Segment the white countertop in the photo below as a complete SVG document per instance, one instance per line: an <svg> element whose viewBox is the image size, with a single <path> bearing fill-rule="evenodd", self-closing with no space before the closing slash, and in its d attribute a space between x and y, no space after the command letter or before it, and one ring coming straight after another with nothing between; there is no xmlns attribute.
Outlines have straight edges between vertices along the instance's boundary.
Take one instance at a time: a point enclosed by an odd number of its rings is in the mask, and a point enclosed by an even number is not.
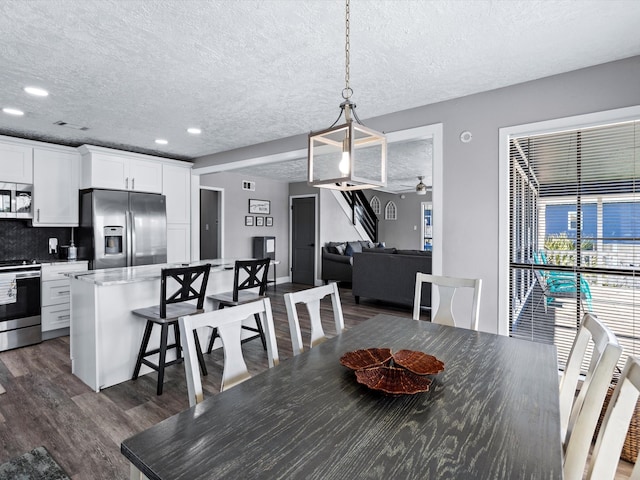
<svg viewBox="0 0 640 480"><path fill-rule="evenodd" d="M106 269L92 270L81 272L73 272L65 273L65 275L72 278L101 286L120 285L130 283L159 280L161 277L161 270L164 268L174 268L184 266L192 266L203 265L208 263L212 265L211 273L219 272L227 270L232 270L234 265L235 259L210 259L184 263L158 264Z"/></svg>

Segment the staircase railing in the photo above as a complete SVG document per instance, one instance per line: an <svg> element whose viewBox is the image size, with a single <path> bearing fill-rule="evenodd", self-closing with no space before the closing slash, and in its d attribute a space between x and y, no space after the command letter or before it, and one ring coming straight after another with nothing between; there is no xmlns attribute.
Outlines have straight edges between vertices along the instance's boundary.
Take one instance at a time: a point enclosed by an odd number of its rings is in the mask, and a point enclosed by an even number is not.
<svg viewBox="0 0 640 480"><path fill-rule="evenodd" d="M360 224L364 229L371 241L376 242L378 241L378 225L379 219L371 207L364 193L360 190L356 190L352 191L341 191L350 208L352 213L352 224L355 225Z"/></svg>

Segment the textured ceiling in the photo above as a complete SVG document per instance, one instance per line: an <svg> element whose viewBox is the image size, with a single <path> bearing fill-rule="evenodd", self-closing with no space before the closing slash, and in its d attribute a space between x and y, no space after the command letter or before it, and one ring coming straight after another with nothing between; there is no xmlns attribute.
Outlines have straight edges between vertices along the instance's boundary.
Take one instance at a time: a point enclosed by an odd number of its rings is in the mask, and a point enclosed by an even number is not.
<svg viewBox="0 0 640 480"><path fill-rule="evenodd" d="M181 159L190 159L243 146L303 133L328 126L336 118L344 84L344 1L340 0L0 0L0 106L25 110L23 118L0 113L0 133L71 145L93 144ZM351 83L361 119L471 94L640 54L640 1L458 0L351 0ZM26 85L39 85L52 93L46 98L29 97L21 89ZM59 120L89 128L83 131L53 125ZM201 127L201 136L188 135L186 127ZM155 145L155 138L167 138L168 146Z"/></svg>

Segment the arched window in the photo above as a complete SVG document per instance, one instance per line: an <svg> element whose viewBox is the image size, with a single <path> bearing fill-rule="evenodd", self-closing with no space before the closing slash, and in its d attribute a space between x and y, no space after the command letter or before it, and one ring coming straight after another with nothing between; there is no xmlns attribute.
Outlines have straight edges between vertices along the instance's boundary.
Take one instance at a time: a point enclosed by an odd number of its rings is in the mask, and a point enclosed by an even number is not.
<svg viewBox="0 0 640 480"><path fill-rule="evenodd" d="M385 220L397 220L397 208L394 202L390 201L386 204L385 209Z"/></svg>
<svg viewBox="0 0 640 480"><path fill-rule="evenodd" d="M371 199L370 201L370 205L376 215L380 215L381 211L381 205L380 201L378 197L374 195Z"/></svg>

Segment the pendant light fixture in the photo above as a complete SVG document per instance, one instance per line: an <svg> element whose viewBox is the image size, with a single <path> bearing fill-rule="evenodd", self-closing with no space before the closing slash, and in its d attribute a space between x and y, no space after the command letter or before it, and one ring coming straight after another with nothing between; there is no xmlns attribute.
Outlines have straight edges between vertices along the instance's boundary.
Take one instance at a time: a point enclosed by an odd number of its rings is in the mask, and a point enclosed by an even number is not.
<svg viewBox="0 0 640 480"><path fill-rule="evenodd" d="M426 195L427 191L427 187L422 181L424 177L425 176L418 176L419 182L416 186L415 190L418 195Z"/></svg>
<svg viewBox="0 0 640 480"><path fill-rule="evenodd" d="M343 101L340 105L340 112L338 118L328 129L310 133L308 143L308 184L312 186L348 191L386 186L386 162L387 144L385 135L363 125L355 111L356 106L350 99L353 92L349 84L350 54L350 21L349 0L346 0L345 87L342 92ZM344 113L345 123L337 125Z"/></svg>

